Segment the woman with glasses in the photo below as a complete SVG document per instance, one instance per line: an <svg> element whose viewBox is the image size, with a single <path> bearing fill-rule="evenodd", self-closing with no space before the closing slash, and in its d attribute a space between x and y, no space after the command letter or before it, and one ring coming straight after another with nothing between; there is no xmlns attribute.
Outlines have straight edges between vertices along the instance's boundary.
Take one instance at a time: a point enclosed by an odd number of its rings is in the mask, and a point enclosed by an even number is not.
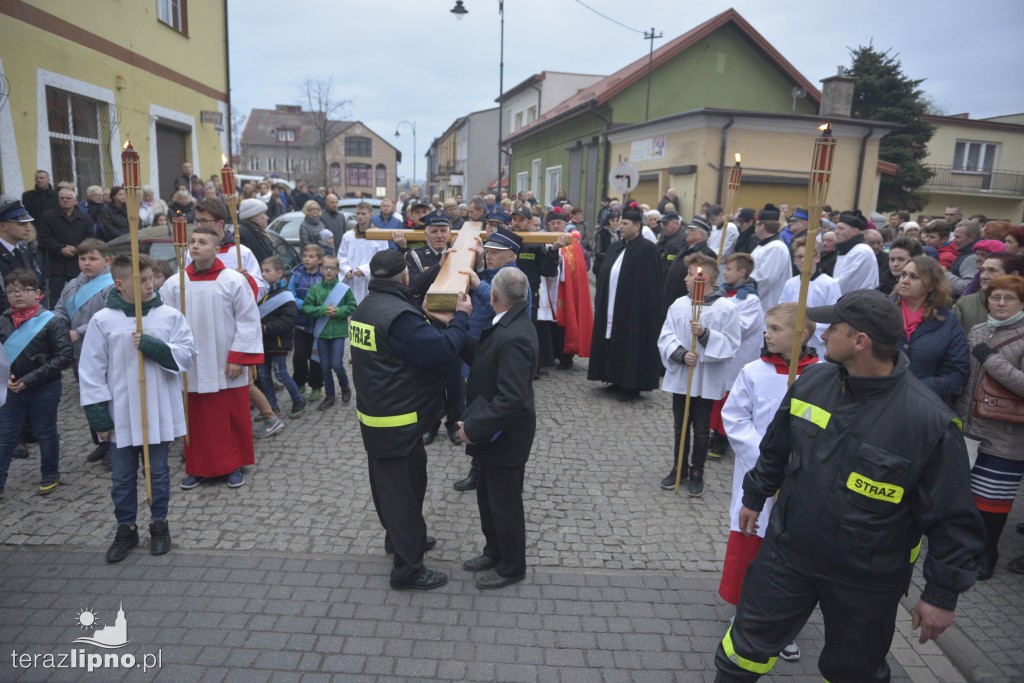
<svg viewBox="0 0 1024 683"><path fill-rule="evenodd" d="M970 349L970 377L957 405L957 411L963 423L964 432L981 440L978 456L971 473L971 487L986 529L985 553L979 569L978 580L986 580L992 576L998 559L998 542L1024 474L1024 423L975 416L975 391L985 374L1018 397L1024 400L1024 278L1012 274L993 278L983 292L988 313L987 320L973 327L968 334ZM1017 573L1024 573L1024 555L1010 562L1007 568Z"/></svg>
<svg viewBox="0 0 1024 683"><path fill-rule="evenodd" d="M917 256L904 265L896 290L892 298L899 308L903 317L904 329L899 348L910 358L909 370L944 401L949 404L964 385L968 372L968 348L963 329L949 308L951 304L951 289L939 262L927 256Z"/></svg>

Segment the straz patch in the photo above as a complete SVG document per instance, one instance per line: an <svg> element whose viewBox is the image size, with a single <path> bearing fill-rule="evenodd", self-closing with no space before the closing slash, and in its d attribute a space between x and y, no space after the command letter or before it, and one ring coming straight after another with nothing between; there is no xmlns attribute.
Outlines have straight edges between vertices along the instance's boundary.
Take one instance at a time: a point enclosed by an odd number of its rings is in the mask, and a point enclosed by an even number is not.
<svg viewBox="0 0 1024 683"><path fill-rule="evenodd" d="M877 482L852 471L847 482L847 489L870 498L896 504L901 503L904 493L904 488L892 484Z"/></svg>
<svg viewBox="0 0 1024 683"><path fill-rule="evenodd" d="M518 258L521 260L536 260L536 254L531 252L524 252L519 254Z"/></svg>
<svg viewBox="0 0 1024 683"><path fill-rule="evenodd" d="M374 326L359 322L354 321L350 321L350 342L352 346L368 351L376 352L377 350L375 339L375 330Z"/></svg>

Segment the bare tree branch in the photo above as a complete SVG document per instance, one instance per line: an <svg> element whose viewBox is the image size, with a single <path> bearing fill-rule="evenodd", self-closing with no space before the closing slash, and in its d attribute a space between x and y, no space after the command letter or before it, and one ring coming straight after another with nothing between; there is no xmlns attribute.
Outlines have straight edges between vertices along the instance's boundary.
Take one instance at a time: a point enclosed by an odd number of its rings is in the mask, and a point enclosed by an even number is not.
<svg viewBox="0 0 1024 683"><path fill-rule="evenodd" d="M341 131L340 120L352 100L336 100L333 91L333 76L325 80L307 78L301 88L302 105L309 111L316 133L320 159L319 180L318 184L326 185L330 182L327 176L327 144Z"/></svg>

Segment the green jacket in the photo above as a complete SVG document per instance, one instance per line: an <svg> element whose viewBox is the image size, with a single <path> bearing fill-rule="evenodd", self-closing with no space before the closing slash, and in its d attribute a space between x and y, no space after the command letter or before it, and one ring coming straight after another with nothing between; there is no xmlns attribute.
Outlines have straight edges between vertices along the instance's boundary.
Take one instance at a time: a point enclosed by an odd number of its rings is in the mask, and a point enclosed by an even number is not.
<svg viewBox="0 0 1024 683"><path fill-rule="evenodd" d="M328 318L328 321L319 338L328 339L345 338L349 336L349 326L348 319L358 306L357 302L350 288L337 306L335 316ZM335 286L339 284L339 280L329 281L323 280L315 284L309 291L303 301L301 312L311 318L321 318L327 316L327 308L324 303Z"/></svg>

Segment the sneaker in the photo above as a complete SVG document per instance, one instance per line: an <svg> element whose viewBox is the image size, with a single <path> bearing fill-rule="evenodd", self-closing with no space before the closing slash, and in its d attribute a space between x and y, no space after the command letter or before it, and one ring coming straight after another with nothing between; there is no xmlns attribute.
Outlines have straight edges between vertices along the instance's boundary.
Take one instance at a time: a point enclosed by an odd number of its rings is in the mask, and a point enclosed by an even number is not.
<svg viewBox="0 0 1024 683"><path fill-rule="evenodd" d="M336 398L333 396L327 396L319 403L318 410L322 411L326 411L334 406L336 402Z"/></svg>
<svg viewBox="0 0 1024 683"><path fill-rule="evenodd" d="M341 390L341 397L342 403L347 404L350 402L352 395L351 389L348 387L343 387Z"/></svg>
<svg viewBox="0 0 1024 683"><path fill-rule="evenodd" d="M307 402L305 400L294 404L291 411L288 415L289 419L297 419L303 415L305 410L307 406Z"/></svg>
<svg viewBox="0 0 1024 683"><path fill-rule="evenodd" d="M180 482L180 487L184 490L190 490L196 488L199 484L203 482L205 478L192 475L190 475Z"/></svg>
<svg viewBox="0 0 1024 683"><path fill-rule="evenodd" d="M262 427L254 431L254 437L260 439L268 437L284 429L284 423L280 418L276 417L271 421L265 421Z"/></svg>
<svg viewBox="0 0 1024 683"><path fill-rule="evenodd" d="M308 403L313 403L319 401L323 396L323 388L319 388L311 391L308 398Z"/></svg>
<svg viewBox="0 0 1024 683"><path fill-rule="evenodd" d="M110 446L110 442L102 442L86 457L87 462L94 463L103 460L108 454Z"/></svg>
<svg viewBox="0 0 1024 683"><path fill-rule="evenodd" d="M673 490L675 487L676 470L674 469L664 478L663 478L660 485L663 490ZM687 482L688 478L685 474L685 468L684 473L680 480L681 485Z"/></svg>
<svg viewBox="0 0 1024 683"><path fill-rule="evenodd" d="M709 458L718 460L723 458L727 451L729 446L727 438L721 435L716 432L712 432L707 457Z"/></svg>
<svg viewBox="0 0 1024 683"><path fill-rule="evenodd" d="M301 396L306 397L309 393L310 389L308 385L304 385L299 388L299 392Z"/></svg>
<svg viewBox="0 0 1024 683"><path fill-rule="evenodd" d="M42 480L39 487L39 493L43 495L51 493L58 488L61 483L61 479L59 474L55 475L50 475Z"/></svg>
<svg viewBox="0 0 1024 683"><path fill-rule="evenodd" d="M171 549L171 539L168 524L166 520L155 520L150 524L151 546L151 554L155 556L165 554Z"/></svg>
<svg viewBox="0 0 1024 683"><path fill-rule="evenodd" d="M779 654L780 658L786 661L798 661L801 656L800 650L794 640L787 645L783 649Z"/></svg>
<svg viewBox="0 0 1024 683"><path fill-rule="evenodd" d="M137 545L139 541L139 537L137 528L135 524L129 525L118 525L114 540L106 554L106 562L113 563L119 562L125 558L130 550Z"/></svg>
<svg viewBox="0 0 1024 683"><path fill-rule="evenodd" d="M702 496L704 491L703 476L703 470L696 468L690 468L689 478L687 484L687 494L692 497L698 497Z"/></svg>
<svg viewBox="0 0 1024 683"><path fill-rule="evenodd" d="M240 468L234 471L228 475L227 482L228 486L232 488L236 488L241 487L244 483L244 479L242 474Z"/></svg>

